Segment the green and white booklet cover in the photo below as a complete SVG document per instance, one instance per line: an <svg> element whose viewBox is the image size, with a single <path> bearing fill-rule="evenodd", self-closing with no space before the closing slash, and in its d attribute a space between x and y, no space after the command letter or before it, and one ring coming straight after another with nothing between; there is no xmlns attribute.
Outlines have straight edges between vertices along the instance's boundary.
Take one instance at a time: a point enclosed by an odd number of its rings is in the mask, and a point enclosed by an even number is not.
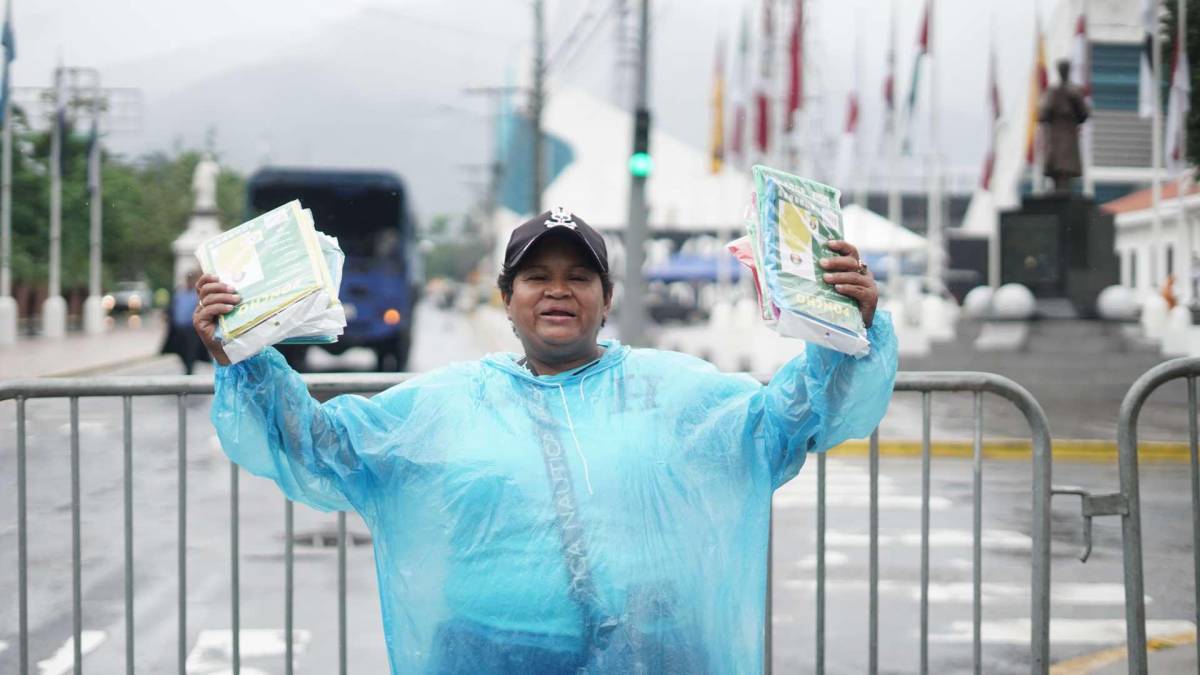
<svg viewBox="0 0 1200 675"><path fill-rule="evenodd" d="M227 354L234 363L270 345L285 342L332 342L345 326L344 312L338 299L338 289L344 257L335 239L316 231L311 213L294 200L203 242L197 251L202 270L233 286L243 300L219 320L219 334Z"/></svg>
<svg viewBox="0 0 1200 675"><path fill-rule="evenodd" d="M820 260L838 255L825 248L828 241L842 238L840 192L835 188L763 166L754 166L753 171L755 187L755 201L747 224L748 236L730 246L744 263L752 262L764 316L779 334L814 342L851 355L866 354L870 347L857 301L839 293L824 280ZM746 247L752 249L752 255L743 254Z"/></svg>

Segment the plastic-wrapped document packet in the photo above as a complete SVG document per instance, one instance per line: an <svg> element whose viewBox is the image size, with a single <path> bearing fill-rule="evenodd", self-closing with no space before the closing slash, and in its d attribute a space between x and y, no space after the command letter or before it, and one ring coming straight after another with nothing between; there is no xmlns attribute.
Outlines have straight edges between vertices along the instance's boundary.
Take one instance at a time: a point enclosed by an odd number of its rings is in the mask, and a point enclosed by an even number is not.
<svg viewBox="0 0 1200 675"><path fill-rule="evenodd" d="M865 354L871 349L856 300L840 294L824 280L820 260L837 255L826 248L826 242L842 238L840 192L835 188L762 166L755 166L753 170L757 199L758 249L761 253L761 272L770 300L779 310L776 330L784 335L802 339L853 355Z"/></svg>
<svg viewBox="0 0 1200 675"><path fill-rule="evenodd" d="M307 296L260 322L254 329L247 331L232 339L223 339L222 346L231 363L237 363L256 354L266 347L284 342L286 338L294 336L297 330L316 335L327 335L334 339L343 332L345 322L339 306L336 314L329 313L330 298L323 290Z"/></svg>

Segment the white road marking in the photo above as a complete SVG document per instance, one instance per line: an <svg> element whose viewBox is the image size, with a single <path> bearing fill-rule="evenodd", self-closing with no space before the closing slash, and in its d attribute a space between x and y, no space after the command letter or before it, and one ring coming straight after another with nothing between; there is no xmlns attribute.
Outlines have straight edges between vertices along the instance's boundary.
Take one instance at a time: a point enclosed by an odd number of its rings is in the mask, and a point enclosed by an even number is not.
<svg viewBox="0 0 1200 675"><path fill-rule="evenodd" d="M233 651L231 630L203 630L198 634L195 644L189 654L185 664L186 671L198 675L218 675L228 672L228 667L232 660ZM280 629L243 629L239 631L240 639L240 654L243 659L248 659L284 655L286 651L285 632ZM296 657L303 654L311 638L310 632L306 630L293 630L293 652ZM242 672L249 675L254 673L243 667Z"/></svg>
<svg viewBox="0 0 1200 675"><path fill-rule="evenodd" d="M1095 606L1100 605L1124 606L1124 588L1122 584L1108 583L1057 583L1052 585L1051 594L1053 602L1075 605ZM1026 602L1030 599L1028 584L997 582L982 582L981 595L983 603L1007 602ZM973 599L973 584L969 582L953 582L949 583L931 583L929 587L929 599L931 603L958 604L971 603ZM883 579L879 581L879 593L903 595L914 601L920 600L920 587L918 583ZM867 579L827 580L825 585L827 592L866 592L869 587ZM816 590L816 579L789 579L782 582L785 588L811 592ZM1154 601L1147 595L1145 603L1150 604Z"/></svg>
<svg viewBox="0 0 1200 675"><path fill-rule="evenodd" d="M826 550L825 561L826 568L842 567L849 563L850 557L842 552ZM817 558L816 554L810 554L799 560L794 564L799 568L805 570L815 570L817 565Z"/></svg>
<svg viewBox="0 0 1200 675"><path fill-rule="evenodd" d="M880 494L878 503L881 509L894 510L920 510L922 498L918 495L888 495ZM775 507L779 509L804 508L814 508L816 504L815 496L802 494L776 492L773 502ZM868 508L870 504L869 494L864 493L853 494L826 494L826 505L831 507L848 508ZM943 497L931 496L929 508L933 511L941 511L950 508L952 504L951 500Z"/></svg>
<svg viewBox="0 0 1200 675"><path fill-rule="evenodd" d="M2 653L7 650L8 646L8 643L4 641L0 641L0 653Z"/></svg>
<svg viewBox="0 0 1200 675"><path fill-rule="evenodd" d="M37 663L40 675L63 675L74 669L74 636L72 636L50 657ZM105 631L83 630L81 634L80 645L82 654L85 656L105 641L107 636Z"/></svg>
<svg viewBox="0 0 1200 675"><path fill-rule="evenodd" d="M983 548L993 550L1026 551L1031 550L1031 538L1023 533L1007 530L983 529L980 534ZM931 529L929 537L930 546L935 548L954 547L969 547L973 545L973 533L967 530L957 529ZM830 546L858 546L865 547L869 545L869 534L865 532L833 529L826 531L826 544ZM919 546L921 542L920 531L909 531L900 533L879 534L878 540L881 547L905 546Z"/></svg>
<svg viewBox="0 0 1200 675"><path fill-rule="evenodd" d="M1096 645L1123 644L1126 639L1125 619L1064 619L1052 618L1050 625L1050 644L1083 644ZM996 644L1028 645L1031 637L1031 621L1027 618L981 622L981 641ZM1170 635L1195 631L1195 623L1184 620L1147 620L1146 625L1147 636ZM930 634L930 642L953 643L972 642L973 626L972 621L953 621L949 632Z"/></svg>
<svg viewBox="0 0 1200 675"><path fill-rule="evenodd" d="M826 469L826 506L848 508L868 508L870 503L869 490L869 473L859 468L829 460ZM784 509L795 508L813 508L816 503L816 468L808 467L797 478L775 492L773 502L776 508ZM906 494L896 490L897 483L891 477L880 474L879 479L879 506L884 509L917 510L921 509L921 497L917 494ZM930 496L930 509L936 511L948 509L952 506L952 501L944 497Z"/></svg>

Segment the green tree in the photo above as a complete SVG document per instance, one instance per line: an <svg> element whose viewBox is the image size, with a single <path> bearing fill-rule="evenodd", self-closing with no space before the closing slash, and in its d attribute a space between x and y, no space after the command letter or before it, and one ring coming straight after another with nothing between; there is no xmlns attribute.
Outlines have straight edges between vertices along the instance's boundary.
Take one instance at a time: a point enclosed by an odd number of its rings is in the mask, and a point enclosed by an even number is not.
<svg viewBox="0 0 1200 675"><path fill-rule="evenodd" d="M172 242L183 232L193 205L191 182L194 168L202 153L191 150L177 150L170 154L159 152L130 161L102 154L102 285L108 289L116 280L145 278L153 287L170 287L173 274ZM32 131L22 110L14 109L14 131L12 228L13 232L12 270L15 284L42 289L47 282L49 247L49 158L51 141L49 133ZM69 128L63 146L62 199L62 285L64 292L86 288L89 270L90 196L87 185L88 135ZM222 223L227 227L241 222L244 211L244 179L235 172L224 170L219 177L217 198Z"/></svg>

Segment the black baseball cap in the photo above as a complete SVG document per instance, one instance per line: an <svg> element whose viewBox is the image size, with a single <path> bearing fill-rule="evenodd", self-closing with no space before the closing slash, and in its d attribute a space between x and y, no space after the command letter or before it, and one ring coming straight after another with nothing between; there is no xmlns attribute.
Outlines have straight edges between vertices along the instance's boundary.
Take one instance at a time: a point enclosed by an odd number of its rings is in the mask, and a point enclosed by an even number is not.
<svg viewBox="0 0 1200 675"><path fill-rule="evenodd" d="M596 264L601 272L608 273L609 269L606 245L601 235L584 221L560 206L552 210L544 212L525 222L513 230L505 251L504 271L514 271L525 255L539 239L551 232L562 232L574 235Z"/></svg>

